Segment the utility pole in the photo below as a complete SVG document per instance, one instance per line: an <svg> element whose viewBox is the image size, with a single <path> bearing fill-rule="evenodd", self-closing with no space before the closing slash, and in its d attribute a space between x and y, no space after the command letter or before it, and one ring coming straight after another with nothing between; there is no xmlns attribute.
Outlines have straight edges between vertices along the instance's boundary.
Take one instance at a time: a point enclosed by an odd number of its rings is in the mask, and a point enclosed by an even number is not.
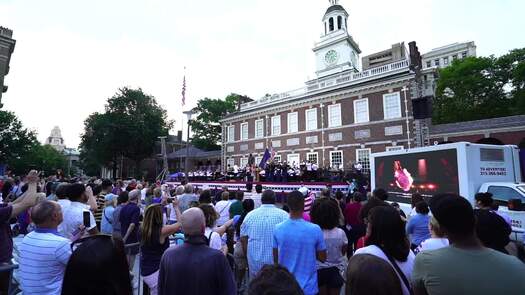
<svg viewBox="0 0 525 295"><path fill-rule="evenodd" d="M193 115L193 111L192 110L188 110L190 111L183 112L186 116L187 114L187 135L186 150L185 169L186 179L188 176L189 153L189 149L190 131L190 124L191 116Z"/></svg>
<svg viewBox="0 0 525 295"><path fill-rule="evenodd" d="M160 180L166 180L169 174L168 162L166 150L166 136L163 136L159 137L161 144L161 152L163 159L163 169L159 175L158 178Z"/></svg>

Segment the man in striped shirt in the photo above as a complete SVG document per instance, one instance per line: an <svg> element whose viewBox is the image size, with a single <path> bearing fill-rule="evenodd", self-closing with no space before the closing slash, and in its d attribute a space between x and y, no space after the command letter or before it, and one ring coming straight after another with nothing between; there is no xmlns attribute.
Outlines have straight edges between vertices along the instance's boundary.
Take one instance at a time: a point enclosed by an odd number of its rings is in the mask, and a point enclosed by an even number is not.
<svg viewBox="0 0 525 295"><path fill-rule="evenodd" d="M70 241L58 234L57 227L62 221L63 217L60 205L53 201L46 200L37 204L32 210L31 215L32 219L36 226L35 230L25 236L19 247L19 260L20 268L19 272L20 286L24 294L60 294L64 274L66 266L71 254Z"/></svg>

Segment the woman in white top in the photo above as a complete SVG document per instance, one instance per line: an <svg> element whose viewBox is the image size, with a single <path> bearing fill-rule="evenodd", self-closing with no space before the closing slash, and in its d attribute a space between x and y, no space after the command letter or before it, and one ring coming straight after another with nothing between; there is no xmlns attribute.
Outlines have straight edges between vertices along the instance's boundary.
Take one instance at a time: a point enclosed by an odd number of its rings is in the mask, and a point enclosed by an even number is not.
<svg viewBox="0 0 525 295"><path fill-rule="evenodd" d="M315 201L311 210L311 218L312 222L320 226L322 230L327 252L327 257L325 262L317 262L318 275L319 295L325 295L340 294L340 290L344 283L344 280L341 274L347 266L346 257L346 252L348 244L348 240L344 231L338 227L341 215L339 204L335 199L327 198L322 198Z"/></svg>
<svg viewBox="0 0 525 295"><path fill-rule="evenodd" d="M229 198L230 194L226 191L221 194L221 198L222 200L216 203L215 206L215 210L219 216L217 220L217 225L220 226L227 222L229 218L229 209L232 202Z"/></svg>
<svg viewBox="0 0 525 295"><path fill-rule="evenodd" d="M405 230L405 225L396 209L390 206L380 206L372 209L368 216L368 220L366 238L366 247L357 250L354 255L365 254L370 254L378 257L390 263L396 272L400 280L404 295L410 295L410 284L412 271L415 257L410 248L410 244L407 238Z"/></svg>
<svg viewBox="0 0 525 295"><path fill-rule="evenodd" d="M439 224L435 218L431 217L429 221L429 225L428 226L432 237L422 242L420 246L414 251L416 254L422 251L436 250L442 248L449 246L449 242L444 233L441 229Z"/></svg>
<svg viewBox="0 0 525 295"><path fill-rule="evenodd" d="M223 244L221 236L223 236L229 226L233 225L233 219L227 221L226 223L219 227L216 227L216 223L218 216L212 205L208 204L202 204L198 206L203 212L205 217L206 225L205 231L204 235L208 241L208 247L222 251L226 255L228 250L226 245Z"/></svg>

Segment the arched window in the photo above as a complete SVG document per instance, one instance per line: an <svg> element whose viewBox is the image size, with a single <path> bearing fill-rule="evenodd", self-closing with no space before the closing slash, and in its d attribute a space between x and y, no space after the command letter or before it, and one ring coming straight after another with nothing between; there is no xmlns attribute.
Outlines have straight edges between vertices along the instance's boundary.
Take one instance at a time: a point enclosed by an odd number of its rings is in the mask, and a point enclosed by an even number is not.
<svg viewBox="0 0 525 295"><path fill-rule="evenodd" d="M330 32L334 30L334 20L335 19L331 18L329 20L329 30Z"/></svg>
<svg viewBox="0 0 525 295"><path fill-rule="evenodd" d="M337 21L338 29L341 29L342 27L342 17L340 16L338 16Z"/></svg>

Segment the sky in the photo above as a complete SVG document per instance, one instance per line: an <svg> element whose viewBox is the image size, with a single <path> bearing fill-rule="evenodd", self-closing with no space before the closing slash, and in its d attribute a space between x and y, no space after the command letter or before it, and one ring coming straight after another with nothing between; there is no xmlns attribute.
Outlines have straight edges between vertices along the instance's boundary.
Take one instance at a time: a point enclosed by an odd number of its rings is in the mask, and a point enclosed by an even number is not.
<svg viewBox="0 0 525 295"><path fill-rule="evenodd" d="M14 111L26 127L37 131L39 140L44 141L54 126L60 126L67 147L77 147L84 127L83 122L91 113L103 111L106 100L124 86L142 89L156 98L160 105L167 109L169 118L176 121L173 134L185 124L181 111L193 108L201 97L222 98L233 92L257 99L268 93L277 93L303 87L305 81L315 77L315 61L312 49L322 32L322 17L330 4L327 0L91 0L0 0L0 25L12 29L17 42L11 61L11 70L5 82L10 88L1 98L5 110ZM525 41L523 37L525 0L370 0L366 1L339 0L349 13L349 32L358 43L363 56L389 48L393 43L416 41L422 53L453 42L476 41L478 56L501 55L515 48L525 47ZM181 89L184 73L187 81L186 106L181 107Z"/></svg>

